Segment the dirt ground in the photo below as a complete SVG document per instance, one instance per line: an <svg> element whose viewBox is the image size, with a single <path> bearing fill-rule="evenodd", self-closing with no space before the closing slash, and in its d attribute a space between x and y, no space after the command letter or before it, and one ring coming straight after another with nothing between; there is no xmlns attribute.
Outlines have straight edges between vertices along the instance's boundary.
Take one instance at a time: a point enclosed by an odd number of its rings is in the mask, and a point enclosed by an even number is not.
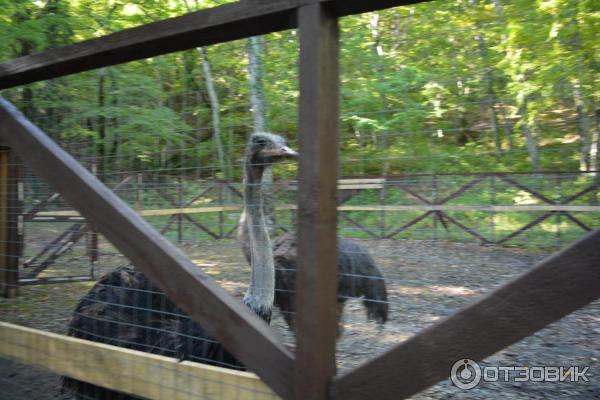
<svg viewBox="0 0 600 400"><path fill-rule="evenodd" d="M382 327L366 320L362 304L357 299L348 302L344 315L344 332L337 345L338 373L343 373L406 339L525 271L549 254L516 249L430 241L360 240L373 254L386 279L391 309L390 321ZM413 397L418 400L435 399L600 399L600 302L597 301L485 360L484 365L513 366L589 366L589 382L567 383L518 382L484 383L468 391L459 389L446 380ZM92 286L92 282L25 287L17 300L0 300L1 320L60 333L64 333L72 311L77 301ZM234 296L241 297L247 286L249 271L236 242L223 240L209 244L187 244L181 246L190 257ZM0 399L69 399L69 395L61 394L58 376L6 360L0 360ZM121 256L103 255L98 266L99 274L126 262ZM276 315L272 324L289 345L295 340L280 315ZM84 272L81 260L75 268L65 261L46 274L65 274L77 268ZM112 250L105 244L102 251L109 254Z"/></svg>

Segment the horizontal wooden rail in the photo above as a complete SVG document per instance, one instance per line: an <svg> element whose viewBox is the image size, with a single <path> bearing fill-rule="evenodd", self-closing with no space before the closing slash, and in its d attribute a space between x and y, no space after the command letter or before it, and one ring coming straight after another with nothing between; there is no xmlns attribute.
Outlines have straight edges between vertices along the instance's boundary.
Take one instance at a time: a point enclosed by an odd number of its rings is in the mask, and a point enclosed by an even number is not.
<svg viewBox="0 0 600 400"><path fill-rule="evenodd" d="M48 370L56 374L66 376L114 390L155 400L183 400L200 398L211 400L256 400L272 400L278 397L255 374L185 361L181 362L172 358L80 339L7 323L0 322L0 356L30 365Z"/></svg>
<svg viewBox="0 0 600 400"><path fill-rule="evenodd" d="M480 205L452 205L444 204L436 205L418 204L416 205L370 205L366 206L358 205L347 205L338 207L338 211L444 211L467 212L475 211L498 212L533 212L537 211L552 212L600 212L600 206L568 205Z"/></svg>
<svg viewBox="0 0 600 400"><path fill-rule="evenodd" d="M402 5L417 3L424 0L244 0L211 8L121 31L105 36L15 59L0 65L0 89L6 88L108 66L202 46L234 40L293 28L297 27L296 11L298 7L312 3L323 3L338 16L342 16Z"/></svg>
<svg viewBox="0 0 600 400"><path fill-rule="evenodd" d="M45 180L85 217L90 224L101 233L141 271L163 290L168 297L195 320L211 335L215 337L233 354L250 369L257 374L279 394L287 399L291 397L294 358L290 351L282 344L279 336L262 320L241 303L232 297L209 276L200 269L180 250L166 239L100 181L26 118L8 102L0 97L0 138L39 176Z"/></svg>
<svg viewBox="0 0 600 400"><path fill-rule="evenodd" d="M337 207L338 211L444 211L467 212L477 211L492 212L534 212L538 211L549 212L600 212L600 206L568 205L487 205L480 206L474 205L433 205L420 204L416 205L343 205ZM212 213L216 212L237 211L241 211L242 205L231 205L229 206L199 207L185 208L156 209L152 210L139 210L138 213L142 216L159 216L181 214ZM73 210L38 212L31 220L63 217L71 217L69 218L82 217L79 213ZM276 207L277 211L295 210L298 208L294 205L280 205Z"/></svg>
<svg viewBox="0 0 600 400"><path fill-rule="evenodd" d="M480 360L534 333L547 325L584 306L600 297L600 230L595 230L567 248L544 260L532 269L439 323L421 332L382 355L341 377L332 386L332 396L334 400L384 399L397 400L409 397L449 376L454 362L463 359Z"/></svg>

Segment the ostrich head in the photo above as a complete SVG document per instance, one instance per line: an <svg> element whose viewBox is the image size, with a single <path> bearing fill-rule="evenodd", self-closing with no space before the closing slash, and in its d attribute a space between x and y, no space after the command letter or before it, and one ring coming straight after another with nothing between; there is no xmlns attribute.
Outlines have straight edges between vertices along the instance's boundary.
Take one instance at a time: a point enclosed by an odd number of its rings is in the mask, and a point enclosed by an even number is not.
<svg viewBox="0 0 600 400"><path fill-rule="evenodd" d="M255 133L249 139L246 147L245 164L244 199L244 208L242 223L248 227L251 265L251 282L244 299L245 304L266 321L270 321L271 313L274 299L275 281L274 263L271 243L263 210L263 203L261 185L262 175L266 168L275 163L291 158L297 157L297 153L288 147L285 139L278 135L270 133Z"/></svg>
<svg viewBox="0 0 600 400"><path fill-rule="evenodd" d="M286 140L282 137L276 134L262 132L251 135L246 148L246 159L247 167L258 169L262 172L264 168L278 162L292 158L297 157L298 153L288 147Z"/></svg>

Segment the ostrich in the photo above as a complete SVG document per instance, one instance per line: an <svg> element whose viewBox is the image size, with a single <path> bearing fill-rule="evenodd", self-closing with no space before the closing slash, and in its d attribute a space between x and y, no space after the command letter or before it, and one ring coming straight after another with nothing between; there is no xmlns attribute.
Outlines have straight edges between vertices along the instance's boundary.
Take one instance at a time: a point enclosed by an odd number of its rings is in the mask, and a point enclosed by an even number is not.
<svg viewBox="0 0 600 400"><path fill-rule="evenodd" d="M373 320L380 324L384 324L388 318L387 290L382 275L368 251L353 241L338 237L338 276L337 299L338 337L342 332L341 319L345 302L351 297L363 297L363 302L369 320ZM297 238L295 233L286 233L273 240L273 253L275 265L275 296L274 303L280 309L288 326L294 331L295 300L297 257ZM249 210L244 209L241 216L238 231L238 236L242 246L243 252L249 263L251 259L249 229L252 225L249 216ZM274 195L271 187L261 182L263 211L270 233L273 234L274 208ZM265 174L271 173L272 165L266 168Z"/></svg>
<svg viewBox="0 0 600 400"><path fill-rule="evenodd" d="M98 342L235 369L244 369L243 365L237 360L172 302L143 274L130 266L122 266L104 276L79 302L69 325L68 335ZM253 134L246 147L244 169L244 200L248 220L253 227L249 231L249 251L251 263L251 282L243 300L247 306L268 323L270 319L274 296L274 264L271 244L262 209L262 199L260 184L264 169L269 165L298 155L288 147L282 137L270 134ZM63 377L63 386L78 399L103 399L126 400L138 398L69 378Z"/></svg>

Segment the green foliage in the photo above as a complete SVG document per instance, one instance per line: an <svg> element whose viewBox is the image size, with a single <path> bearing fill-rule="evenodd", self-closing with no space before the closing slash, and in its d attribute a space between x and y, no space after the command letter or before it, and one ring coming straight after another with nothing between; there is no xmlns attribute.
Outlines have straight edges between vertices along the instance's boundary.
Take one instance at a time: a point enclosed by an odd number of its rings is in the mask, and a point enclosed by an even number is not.
<svg viewBox="0 0 600 400"><path fill-rule="evenodd" d="M600 6L594 0L456 0L431 2L343 18L341 57L341 146L344 175L376 175L418 172L531 171L534 150L539 152L541 170L572 170L582 167L582 161L597 156L585 142L591 142L599 128L593 114L600 108ZM77 145L83 155L105 157L104 169L159 169L165 173L221 177L213 144L211 111L201 61L196 48L181 52L25 86L2 92L40 126L66 145ZM198 9L216 6L223 1L106 1L92 0L35 2L19 0L0 0L0 59L6 60L38 51L91 38ZM220 104L222 139L235 178L240 179L239 163L245 138L251 129L247 59L245 41L210 46L206 50ZM297 129L298 67L298 39L296 30L267 35L263 57L268 127L294 139ZM292 177L295 167L281 166L281 174ZM527 135L532 136L533 148L527 146Z"/></svg>

